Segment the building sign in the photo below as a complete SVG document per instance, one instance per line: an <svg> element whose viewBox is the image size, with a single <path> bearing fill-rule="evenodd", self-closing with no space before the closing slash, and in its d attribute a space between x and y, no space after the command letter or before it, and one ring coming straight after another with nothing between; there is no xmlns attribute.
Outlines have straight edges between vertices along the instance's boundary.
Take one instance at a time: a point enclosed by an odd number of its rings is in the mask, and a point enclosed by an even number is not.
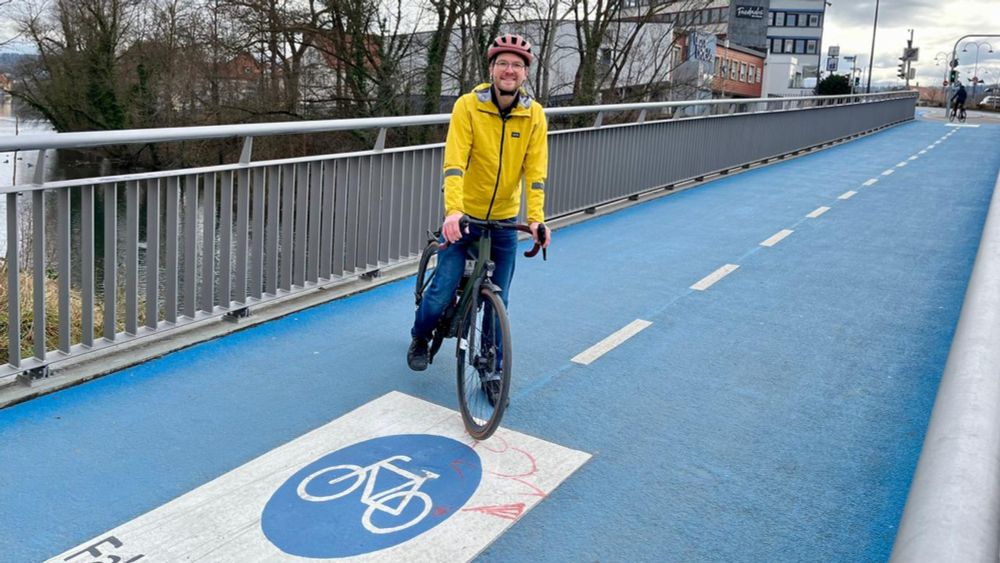
<svg viewBox="0 0 1000 563"><path fill-rule="evenodd" d="M736 17L754 19L764 19L764 6L754 6L736 5Z"/></svg>
<svg viewBox="0 0 1000 563"><path fill-rule="evenodd" d="M714 34L691 31L688 36L689 41L688 52L688 59L704 62L714 66L715 53L716 49L716 37Z"/></svg>
<svg viewBox="0 0 1000 563"><path fill-rule="evenodd" d="M840 49L839 46L830 46L828 50L828 55L829 57L833 57L835 58L839 56Z"/></svg>

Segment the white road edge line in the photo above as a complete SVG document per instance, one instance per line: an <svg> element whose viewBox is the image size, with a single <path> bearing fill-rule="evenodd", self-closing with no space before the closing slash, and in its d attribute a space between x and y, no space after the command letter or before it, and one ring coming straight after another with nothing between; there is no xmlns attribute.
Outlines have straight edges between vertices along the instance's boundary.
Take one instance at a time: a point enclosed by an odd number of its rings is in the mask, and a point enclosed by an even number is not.
<svg viewBox="0 0 1000 563"><path fill-rule="evenodd" d="M613 349L653 323L638 318L627 325L591 347L572 358L572 362L583 365L588 365L609 351Z"/></svg>
<svg viewBox="0 0 1000 563"><path fill-rule="evenodd" d="M861 185L865 186L870 186L878 182L878 178L873 178L868 180Z"/></svg>
<svg viewBox="0 0 1000 563"><path fill-rule="evenodd" d="M830 210L830 207L825 206L821 206L810 213L805 217L811 218L815 218Z"/></svg>
<svg viewBox="0 0 1000 563"><path fill-rule="evenodd" d="M794 232L793 230L783 229L766 240L760 243L760 246L772 247L779 242Z"/></svg>
<svg viewBox="0 0 1000 563"><path fill-rule="evenodd" d="M691 290L704 291L729 274L739 268L739 265L730 264L726 264L702 279L690 287Z"/></svg>
<svg viewBox="0 0 1000 563"><path fill-rule="evenodd" d="M857 192L855 191L848 191L838 197L838 199L842 200L846 200L857 194Z"/></svg>

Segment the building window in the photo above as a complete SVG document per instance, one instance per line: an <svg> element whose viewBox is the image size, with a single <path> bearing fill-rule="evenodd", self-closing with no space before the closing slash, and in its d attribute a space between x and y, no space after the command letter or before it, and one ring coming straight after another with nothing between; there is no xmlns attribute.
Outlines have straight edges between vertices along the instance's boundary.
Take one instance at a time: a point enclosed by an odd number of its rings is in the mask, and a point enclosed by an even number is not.
<svg viewBox="0 0 1000 563"><path fill-rule="evenodd" d="M820 27L820 14L810 14L808 18L808 27Z"/></svg>
<svg viewBox="0 0 1000 563"><path fill-rule="evenodd" d="M774 25L778 27L784 26L785 18L785 13L780 11L774 13Z"/></svg>
<svg viewBox="0 0 1000 563"><path fill-rule="evenodd" d="M747 76L747 71L748 65L744 62L740 63L739 80L742 82L746 82Z"/></svg>
<svg viewBox="0 0 1000 563"><path fill-rule="evenodd" d="M784 44L783 53L794 53L794 39L784 39Z"/></svg>
<svg viewBox="0 0 1000 563"><path fill-rule="evenodd" d="M774 26L775 24L775 12L771 11L769 11L768 16L768 26Z"/></svg>
<svg viewBox="0 0 1000 563"><path fill-rule="evenodd" d="M748 74L747 79L748 83L753 83L755 78L755 65L750 64L748 68Z"/></svg>
<svg viewBox="0 0 1000 563"><path fill-rule="evenodd" d="M806 54L816 54L817 50L817 40L811 39L806 41Z"/></svg>
<svg viewBox="0 0 1000 563"><path fill-rule="evenodd" d="M756 76L756 83L760 83L762 80L762 69L759 67L757 67L755 72Z"/></svg>
<svg viewBox="0 0 1000 563"><path fill-rule="evenodd" d="M805 44L805 39L796 39L795 42L795 54L804 54L806 49Z"/></svg>
<svg viewBox="0 0 1000 563"><path fill-rule="evenodd" d="M730 62L730 80L737 80L738 74L738 61L732 60Z"/></svg>
<svg viewBox="0 0 1000 563"><path fill-rule="evenodd" d="M720 21L723 22L728 22L728 16L729 14L728 9L724 8L720 8L719 10L720 16Z"/></svg>
<svg viewBox="0 0 1000 563"><path fill-rule="evenodd" d="M787 13L785 16L785 27L797 27L797 21L798 15L794 13Z"/></svg>

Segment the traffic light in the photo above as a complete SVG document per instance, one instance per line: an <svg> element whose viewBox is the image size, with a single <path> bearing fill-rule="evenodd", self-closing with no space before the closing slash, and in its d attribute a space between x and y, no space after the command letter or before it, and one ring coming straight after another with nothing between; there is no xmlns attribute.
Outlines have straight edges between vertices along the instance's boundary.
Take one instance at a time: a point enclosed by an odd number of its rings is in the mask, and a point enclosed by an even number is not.
<svg viewBox="0 0 1000 563"><path fill-rule="evenodd" d="M898 66L897 76L903 80L906 76L906 63L905 59L899 57L900 62Z"/></svg>
<svg viewBox="0 0 1000 563"><path fill-rule="evenodd" d="M957 82L958 80L958 72L956 69L952 69L949 74L949 82L953 84Z"/></svg>

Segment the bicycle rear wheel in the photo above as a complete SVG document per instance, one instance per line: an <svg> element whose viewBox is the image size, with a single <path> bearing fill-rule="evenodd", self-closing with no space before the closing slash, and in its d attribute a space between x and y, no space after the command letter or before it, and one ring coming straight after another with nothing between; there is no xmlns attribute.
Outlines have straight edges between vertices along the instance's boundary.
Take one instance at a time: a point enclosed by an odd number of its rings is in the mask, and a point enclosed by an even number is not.
<svg viewBox="0 0 1000 563"><path fill-rule="evenodd" d="M512 358L510 326L503 303L499 296L490 289L484 288L464 319L460 328L457 349L457 385L462 418L468 433L477 440L487 440L498 428L508 403ZM487 381L496 381L488 385L498 390L491 402L487 395Z"/></svg>
<svg viewBox="0 0 1000 563"><path fill-rule="evenodd" d="M423 294L429 286L434 274L434 269L436 265L436 260L434 260L438 252L440 244L436 241L431 241L423 251L418 266L415 289L415 304L419 307Z"/></svg>

